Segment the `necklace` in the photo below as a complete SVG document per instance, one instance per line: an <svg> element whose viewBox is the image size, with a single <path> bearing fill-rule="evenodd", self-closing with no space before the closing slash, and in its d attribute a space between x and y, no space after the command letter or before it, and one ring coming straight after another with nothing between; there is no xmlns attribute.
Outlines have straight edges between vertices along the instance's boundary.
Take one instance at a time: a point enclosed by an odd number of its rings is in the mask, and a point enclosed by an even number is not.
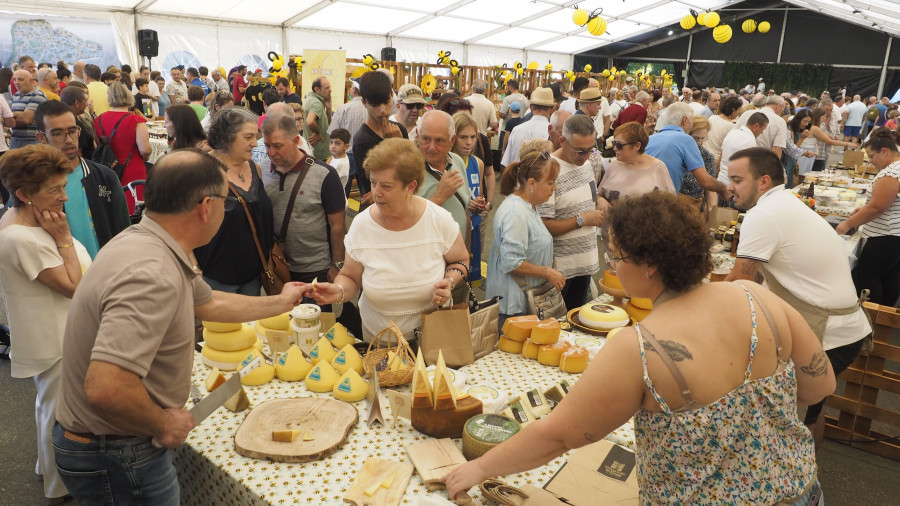
<svg viewBox="0 0 900 506"><path fill-rule="evenodd" d="M238 179L243 183L245 182L245 178L242 172L238 172L237 175Z"/></svg>

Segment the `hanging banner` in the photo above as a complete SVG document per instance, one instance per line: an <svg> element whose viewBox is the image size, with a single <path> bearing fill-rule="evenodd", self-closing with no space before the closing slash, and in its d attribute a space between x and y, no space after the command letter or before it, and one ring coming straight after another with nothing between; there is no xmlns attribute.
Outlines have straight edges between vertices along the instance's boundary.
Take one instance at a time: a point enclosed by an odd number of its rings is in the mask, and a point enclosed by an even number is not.
<svg viewBox="0 0 900 506"><path fill-rule="evenodd" d="M318 77L324 77L328 79L331 85L331 110L334 111L344 103L346 74L346 50L317 50L305 49L302 54L304 62L302 70L302 95L304 99L312 90L312 84Z"/></svg>
<svg viewBox="0 0 900 506"><path fill-rule="evenodd" d="M44 62L52 63L54 67L59 59L71 65L78 60L98 65L104 71L108 65L121 65L117 54L113 28L109 19L72 18L49 15L43 16L24 14L0 13L0 63L7 66L17 61L20 56L31 56L37 63Z"/></svg>

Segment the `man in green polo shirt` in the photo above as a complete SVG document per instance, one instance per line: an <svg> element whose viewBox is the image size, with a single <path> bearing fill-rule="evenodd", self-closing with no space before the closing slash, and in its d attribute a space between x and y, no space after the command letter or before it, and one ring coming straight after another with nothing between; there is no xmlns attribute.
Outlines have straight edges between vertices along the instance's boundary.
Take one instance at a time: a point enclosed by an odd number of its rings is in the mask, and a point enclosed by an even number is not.
<svg viewBox="0 0 900 506"><path fill-rule="evenodd" d="M304 121L303 134L313 148L315 157L325 161L329 156L329 141L325 134L328 129L329 122L328 113L328 104L331 98L331 85L327 77L318 77L312 84L312 91L308 96L304 107L306 116Z"/></svg>

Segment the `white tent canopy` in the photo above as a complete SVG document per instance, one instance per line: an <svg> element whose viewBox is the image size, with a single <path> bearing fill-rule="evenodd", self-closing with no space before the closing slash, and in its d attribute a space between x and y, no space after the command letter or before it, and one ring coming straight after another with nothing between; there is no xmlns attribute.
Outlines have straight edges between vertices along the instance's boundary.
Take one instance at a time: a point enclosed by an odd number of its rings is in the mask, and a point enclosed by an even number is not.
<svg viewBox="0 0 900 506"><path fill-rule="evenodd" d="M254 62L243 61L250 55L265 55L270 51L299 55L305 49L345 49L349 57L361 58L366 53L378 54L382 47L396 47L399 61L434 61L439 50L449 51L461 64L489 66L517 62L552 63L556 69L572 67L572 55L626 39L676 23L692 9L698 12L720 10L725 19L733 0L433 0L416 4L403 0L7 0L0 9L9 13L84 18L110 17L120 60L138 64L135 30L145 28L159 31L161 55L189 48L192 55L207 65L218 63L226 67L238 61L252 66ZM875 29L900 36L900 11L895 0L786 0L795 5ZM589 12L602 8L601 16L608 21L607 32L597 38L571 21L575 6Z"/></svg>

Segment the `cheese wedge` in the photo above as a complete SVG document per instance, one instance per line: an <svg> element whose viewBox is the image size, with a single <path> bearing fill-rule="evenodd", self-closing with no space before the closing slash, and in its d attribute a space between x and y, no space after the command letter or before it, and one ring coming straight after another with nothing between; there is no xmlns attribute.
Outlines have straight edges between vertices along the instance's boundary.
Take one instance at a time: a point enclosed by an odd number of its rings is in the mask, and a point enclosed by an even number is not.
<svg viewBox="0 0 900 506"><path fill-rule="evenodd" d="M369 384L352 368L346 371L338 380L333 387L333 394L336 399L347 402L356 402L366 398L369 390Z"/></svg>
<svg viewBox="0 0 900 506"><path fill-rule="evenodd" d="M394 471L390 476L381 483L381 487L387 489L389 489L392 485L397 474L397 471Z"/></svg>
<svg viewBox="0 0 900 506"><path fill-rule="evenodd" d="M379 481L364 490L364 493L368 496L372 496L378 491L381 486L381 482Z"/></svg>
<svg viewBox="0 0 900 506"><path fill-rule="evenodd" d="M513 419L523 427L533 422L536 418L530 411L526 403L524 403L520 400L518 400L505 410L501 414Z"/></svg>
<svg viewBox="0 0 900 506"><path fill-rule="evenodd" d="M457 405L456 391L448 374L442 352L440 349L435 371L433 389L433 404L436 411L455 409Z"/></svg>
<svg viewBox="0 0 900 506"><path fill-rule="evenodd" d="M339 378L339 376L332 366L326 362L321 362L313 367L307 375L305 379L305 385L307 389L313 392L330 392Z"/></svg>
<svg viewBox="0 0 900 506"><path fill-rule="evenodd" d="M335 348L342 349L347 345L352 345L356 340L350 335L345 326L340 323L335 323L329 330L325 332L324 337L330 341Z"/></svg>
<svg viewBox="0 0 900 506"><path fill-rule="evenodd" d="M393 351L388 351L388 365L389 371L406 371L409 367L405 359L402 358Z"/></svg>
<svg viewBox="0 0 900 506"><path fill-rule="evenodd" d="M520 396L520 400L527 405L528 409L534 414L535 418L542 417L550 412L549 404L544 394L537 389L533 389L524 393Z"/></svg>
<svg viewBox="0 0 900 506"><path fill-rule="evenodd" d="M233 412L239 412L248 409L250 406L250 401L245 391L242 386L241 389L223 404L228 409Z"/></svg>
<svg viewBox="0 0 900 506"><path fill-rule="evenodd" d="M272 441L281 442L293 442L297 437L301 435L302 431L298 430L281 430L279 431L272 431Z"/></svg>
<svg viewBox="0 0 900 506"><path fill-rule="evenodd" d="M304 431L302 438L303 441L311 441L315 439L311 432L309 431Z"/></svg>
<svg viewBox="0 0 900 506"><path fill-rule="evenodd" d="M205 380L205 385L208 392L211 392L226 382L225 376L221 373L219 369L214 366Z"/></svg>
<svg viewBox="0 0 900 506"><path fill-rule="evenodd" d="M347 370L352 369L356 371L360 375L364 374L364 369L362 359L357 350L350 344L345 344L331 361L331 365L341 374L344 374Z"/></svg>
<svg viewBox="0 0 900 506"><path fill-rule="evenodd" d="M296 345L292 345L289 349L278 358L275 367L275 371L278 378L284 381L298 381L304 379L313 365L303 356L302 352Z"/></svg>
<svg viewBox="0 0 900 506"><path fill-rule="evenodd" d="M313 364L318 364L323 361L329 363L335 357L337 353L332 346L331 341L322 336L308 353L310 359Z"/></svg>
<svg viewBox="0 0 900 506"><path fill-rule="evenodd" d="M413 395L412 405L412 409L433 408L433 392L431 383L429 380L423 357L421 348L419 348L417 355L411 390Z"/></svg>
<svg viewBox="0 0 900 506"><path fill-rule="evenodd" d="M222 333L237 331L241 329L242 325L241 323L228 323L214 322L202 321L202 324L205 330Z"/></svg>
<svg viewBox="0 0 900 506"><path fill-rule="evenodd" d="M283 314L272 317L259 320L261 324L269 329L273 330L288 331L290 324L290 313L288 312Z"/></svg>
<svg viewBox="0 0 900 506"><path fill-rule="evenodd" d="M274 366L267 364L263 364L240 379L241 383L247 386L257 386L265 384L271 381L275 376L276 371Z"/></svg>
<svg viewBox="0 0 900 506"><path fill-rule="evenodd" d="M217 332L204 328L203 335L205 345L217 350L226 352L233 351L245 350L253 346L257 340L257 336L252 327L245 324L235 331L225 332Z"/></svg>

